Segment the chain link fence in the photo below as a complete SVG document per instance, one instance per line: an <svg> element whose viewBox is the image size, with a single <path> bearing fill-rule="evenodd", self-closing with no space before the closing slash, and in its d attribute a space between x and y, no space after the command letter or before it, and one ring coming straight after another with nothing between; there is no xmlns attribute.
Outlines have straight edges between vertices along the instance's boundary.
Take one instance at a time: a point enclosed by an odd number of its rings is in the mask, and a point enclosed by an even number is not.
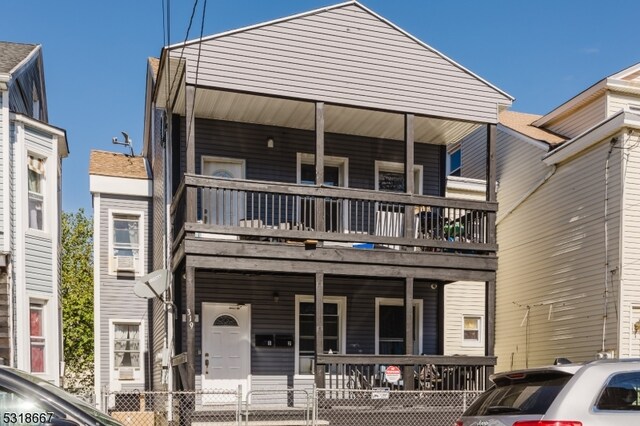
<svg viewBox="0 0 640 426"><path fill-rule="evenodd" d="M480 395L481 391L395 391L384 388L369 390L352 390L318 389L307 391L300 389L255 390L243 393L241 388L237 390L206 390L191 392L156 392L142 391L108 392L102 395L103 409L126 426L316 426L400 425L411 426L451 426L467 407Z"/></svg>

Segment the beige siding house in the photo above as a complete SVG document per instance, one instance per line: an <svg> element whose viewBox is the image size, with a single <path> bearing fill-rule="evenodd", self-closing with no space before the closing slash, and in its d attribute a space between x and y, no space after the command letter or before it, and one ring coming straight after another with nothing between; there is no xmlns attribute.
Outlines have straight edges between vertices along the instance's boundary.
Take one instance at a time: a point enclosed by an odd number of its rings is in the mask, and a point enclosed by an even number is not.
<svg viewBox="0 0 640 426"><path fill-rule="evenodd" d="M499 246L496 309L496 338L497 370L529 367L551 363L555 358L565 357L577 362L592 359L604 352L622 357L640 356L640 335L636 330L640 331L640 281L637 277L640 228L636 224L640 215L639 181L635 175L639 172L640 87L639 64L604 79L544 116L505 112L501 114L496 152L499 212L497 222L497 239ZM475 146L484 143L483 134L469 136L462 144L462 175L481 178Z"/></svg>

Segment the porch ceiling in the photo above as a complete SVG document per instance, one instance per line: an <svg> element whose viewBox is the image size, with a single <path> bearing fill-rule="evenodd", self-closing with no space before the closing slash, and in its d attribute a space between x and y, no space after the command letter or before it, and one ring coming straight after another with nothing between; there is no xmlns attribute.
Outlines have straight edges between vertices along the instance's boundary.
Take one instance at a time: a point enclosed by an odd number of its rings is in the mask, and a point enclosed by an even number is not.
<svg viewBox="0 0 640 426"><path fill-rule="evenodd" d="M269 125L308 130L314 130L314 103L288 99L210 89L198 88L196 92L195 117ZM402 114L334 105L325 105L325 132L355 135L396 140L404 140L404 120ZM415 142L445 145L455 143L479 127L481 124L417 116L415 120ZM185 115L185 98L183 93L177 93L174 112Z"/></svg>

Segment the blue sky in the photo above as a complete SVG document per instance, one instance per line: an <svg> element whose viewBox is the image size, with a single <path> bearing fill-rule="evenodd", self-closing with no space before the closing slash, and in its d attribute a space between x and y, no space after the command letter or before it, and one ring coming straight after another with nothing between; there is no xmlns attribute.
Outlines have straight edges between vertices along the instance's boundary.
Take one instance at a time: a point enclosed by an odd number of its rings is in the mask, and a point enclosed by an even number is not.
<svg viewBox="0 0 640 426"><path fill-rule="evenodd" d="M640 1L552 0L521 1L515 0L362 0L363 4L428 44L515 97L513 110L543 114L604 77L640 61L638 27L629 17L640 17ZM91 213L91 201L88 182L88 162L90 149L119 150L110 141L123 130L130 132L136 152L140 152L143 126L146 57L159 55L165 39L163 31L162 0L0 0L4 18L0 28L0 40L43 44L50 123L67 129L71 155L63 164L63 210L72 211L82 208ZM208 0L204 34L208 35L337 3L330 0ZM173 0L171 4L171 44L184 40L193 0ZM199 35L204 0L200 0L190 39Z"/></svg>

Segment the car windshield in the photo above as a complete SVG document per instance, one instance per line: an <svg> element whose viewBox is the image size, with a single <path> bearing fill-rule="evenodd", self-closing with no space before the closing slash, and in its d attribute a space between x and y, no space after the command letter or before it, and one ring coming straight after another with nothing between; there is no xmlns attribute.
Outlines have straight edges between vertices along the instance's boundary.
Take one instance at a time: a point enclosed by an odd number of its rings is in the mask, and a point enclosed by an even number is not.
<svg viewBox="0 0 640 426"><path fill-rule="evenodd" d="M537 372L521 374L501 376L496 380L496 384L479 397L463 415L468 416L486 416L502 414L535 415L543 415L547 410L562 389L573 375L562 372Z"/></svg>
<svg viewBox="0 0 640 426"><path fill-rule="evenodd" d="M45 380L16 369L10 368L11 372L43 388L70 403L83 412L91 416L100 421L100 424L116 426L121 426L121 423L120 423L103 412L63 390L51 383Z"/></svg>

